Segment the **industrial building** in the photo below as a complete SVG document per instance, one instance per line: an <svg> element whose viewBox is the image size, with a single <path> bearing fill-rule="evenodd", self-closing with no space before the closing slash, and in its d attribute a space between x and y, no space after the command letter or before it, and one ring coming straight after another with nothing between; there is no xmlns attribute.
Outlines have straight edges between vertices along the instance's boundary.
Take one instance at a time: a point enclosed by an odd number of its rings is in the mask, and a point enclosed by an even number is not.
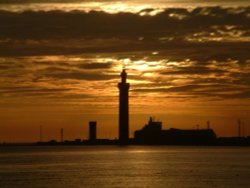
<svg viewBox="0 0 250 188"><path fill-rule="evenodd" d="M212 129L187 129L189 130L171 128L167 130L163 130L162 127L162 122L157 121L159 122L153 120L153 118L150 118L149 122L141 130L135 131L134 138L135 143L138 144L165 144L196 145L208 145L213 144L216 140L216 135Z"/></svg>

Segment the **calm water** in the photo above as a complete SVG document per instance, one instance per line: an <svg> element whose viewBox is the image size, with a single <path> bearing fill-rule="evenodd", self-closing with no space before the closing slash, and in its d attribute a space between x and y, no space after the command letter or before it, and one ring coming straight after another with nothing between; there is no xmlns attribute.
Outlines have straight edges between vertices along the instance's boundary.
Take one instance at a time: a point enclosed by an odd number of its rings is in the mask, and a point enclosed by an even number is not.
<svg viewBox="0 0 250 188"><path fill-rule="evenodd" d="M39 188L64 188L69 187L74 188L89 187L159 187L180 188L185 187L196 188L217 187L224 188L250 187L250 148L216 147L209 147L205 148L199 147L121 147L110 146L95 147L79 146L75 147L0 147L0 188Z"/></svg>

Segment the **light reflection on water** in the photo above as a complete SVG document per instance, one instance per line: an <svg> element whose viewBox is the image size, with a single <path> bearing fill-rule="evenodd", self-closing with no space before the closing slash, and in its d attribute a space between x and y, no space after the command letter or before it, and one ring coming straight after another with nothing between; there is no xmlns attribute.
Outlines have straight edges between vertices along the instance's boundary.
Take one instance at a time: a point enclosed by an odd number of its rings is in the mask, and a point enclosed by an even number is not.
<svg viewBox="0 0 250 188"><path fill-rule="evenodd" d="M129 147L118 147L112 146L92 147L80 146L77 147L2 147L0 151L0 182L1 188L24 187L41 187L45 188L50 187L56 188L71 187L163 187L227 187L247 187L250 182L249 178L250 170L250 148L216 147L210 147L206 148L198 147L141 147L137 146Z"/></svg>

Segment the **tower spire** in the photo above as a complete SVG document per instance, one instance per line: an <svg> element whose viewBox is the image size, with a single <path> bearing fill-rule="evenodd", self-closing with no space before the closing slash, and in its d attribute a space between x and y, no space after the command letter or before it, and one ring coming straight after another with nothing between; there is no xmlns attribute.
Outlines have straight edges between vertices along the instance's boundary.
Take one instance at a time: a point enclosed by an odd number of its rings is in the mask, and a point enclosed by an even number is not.
<svg viewBox="0 0 250 188"><path fill-rule="evenodd" d="M122 83L126 83L127 75L126 71L127 70L123 69L121 75L121 79Z"/></svg>

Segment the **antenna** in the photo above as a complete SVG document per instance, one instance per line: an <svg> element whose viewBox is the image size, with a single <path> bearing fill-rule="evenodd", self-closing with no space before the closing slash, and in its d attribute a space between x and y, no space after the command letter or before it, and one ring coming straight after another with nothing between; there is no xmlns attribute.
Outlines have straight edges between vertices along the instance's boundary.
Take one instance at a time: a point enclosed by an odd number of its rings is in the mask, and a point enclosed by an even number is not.
<svg viewBox="0 0 250 188"><path fill-rule="evenodd" d="M245 125L243 121L242 123L242 135L244 138L245 134Z"/></svg>
<svg viewBox="0 0 250 188"><path fill-rule="evenodd" d="M238 119L238 137L241 137L241 121L242 120Z"/></svg>
<svg viewBox="0 0 250 188"><path fill-rule="evenodd" d="M40 142L44 141L43 140L43 131L42 133L43 129L43 127L44 126L40 125Z"/></svg>
<svg viewBox="0 0 250 188"><path fill-rule="evenodd" d="M210 129L210 121L208 119L207 124L207 129Z"/></svg>
<svg viewBox="0 0 250 188"><path fill-rule="evenodd" d="M64 140L64 131L62 127L60 132L61 136L61 142L65 141Z"/></svg>

